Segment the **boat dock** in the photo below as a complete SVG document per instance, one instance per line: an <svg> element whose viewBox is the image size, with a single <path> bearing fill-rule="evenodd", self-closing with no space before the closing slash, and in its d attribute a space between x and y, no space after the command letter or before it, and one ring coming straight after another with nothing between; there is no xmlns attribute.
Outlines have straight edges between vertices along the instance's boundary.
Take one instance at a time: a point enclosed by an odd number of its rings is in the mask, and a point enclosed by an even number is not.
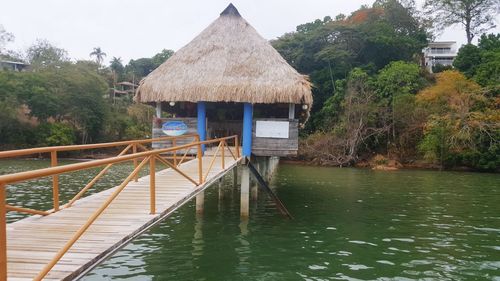
<svg viewBox="0 0 500 281"><path fill-rule="evenodd" d="M56 176L65 171L72 171L125 161L134 161L135 169L124 181L121 185L82 198L80 193L67 204L48 211L34 210L10 205L0 202L9 211L18 211L36 214L10 224L1 223L5 228L7 238L1 237L2 247L6 247L6 257L0 247L0 256L6 260L6 268L0 268L2 275L9 280L71 280L82 275L134 238L174 212L178 208L193 198L201 195L200 201L197 200L197 211L202 208L202 192L213 183L235 167L240 161L239 148L226 146L231 137L207 141L198 141L185 145L165 149L137 152L137 148L143 146L141 143L129 144L126 149L135 152L131 154L122 153L118 156L104 159L0 176L1 200L5 201L5 184L49 175ZM200 153L193 160L183 161L189 148L195 147L200 152L203 144L220 144L205 154ZM174 163L161 157L160 153L182 150L187 151L182 158L176 159ZM137 172L147 165L155 172L137 179ZM162 162L171 168L156 171L155 162ZM58 189L56 177L54 183L54 188ZM233 140L238 144L237 137ZM100 172L96 179L102 176Z"/></svg>

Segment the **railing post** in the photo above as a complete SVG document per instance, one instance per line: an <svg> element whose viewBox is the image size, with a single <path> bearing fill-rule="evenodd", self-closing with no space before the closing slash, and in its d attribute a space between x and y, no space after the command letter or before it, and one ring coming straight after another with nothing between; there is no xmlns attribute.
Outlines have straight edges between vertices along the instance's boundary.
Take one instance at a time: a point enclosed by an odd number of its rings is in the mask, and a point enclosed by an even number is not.
<svg viewBox="0 0 500 281"><path fill-rule="evenodd" d="M6 222L6 185L0 182L0 280L7 280L7 243Z"/></svg>
<svg viewBox="0 0 500 281"><path fill-rule="evenodd" d="M176 150L174 151L173 152L173 156L174 164L177 168L177 150ZM176 145L176 139L174 139L176 138L172 139L172 147L175 147Z"/></svg>
<svg viewBox="0 0 500 281"><path fill-rule="evenodd" d="M221 163L222 169L225 169L225 150L224 152L225 148L225 140L220 141L222 142L221 158Z"/></svg>
<svg viewBox="0 0 500 281"><path fill-rule="evenodd" d="M55 213L59 210L59 179L58 175L53 175L52 178L52 182L53 188L52 186L53 192L53 207ZM54 167L58 165L57 153L58 152L54 150L52 151L51 152L51 167Z"/></svg>
<svg viewBox="0 0 500 281"><path fill-rule="evenodd" d="M239 144L239 140L238 135L235 135L235 141L236 157L238 158L240 157Z"/></svg>
<svg viewBox="0 0 500 281"><path fill-rule="evenodd" d="M137 145L135 142L132 147L133 151L132 150L133 154L135 154L137 153ZM134 158L133 162L134 164L134 169L137 168L138 164L138 162L137 158ZM137 182L138 180L138 174L136 174L134 178L134 181Z"/></svg>
<svg viewBox="0 0 500 281"><path fill-rule="evenodd" d="M197 148L198 168L199 176L199 183L200 185L203 183L203 179L202 162L202 155L203 157L202 145L198 143ZM200 142L200 138L198 135L196 138L197 142Z"/></svg>
<svg viewBox="0 0 500 281"><path fill-rule="evenodd" d="M150 162L150 214L155 214L156 212L156 196L155 187L156 183L155 178L155 165L156 157L152 156L151 155Z"/></svg>

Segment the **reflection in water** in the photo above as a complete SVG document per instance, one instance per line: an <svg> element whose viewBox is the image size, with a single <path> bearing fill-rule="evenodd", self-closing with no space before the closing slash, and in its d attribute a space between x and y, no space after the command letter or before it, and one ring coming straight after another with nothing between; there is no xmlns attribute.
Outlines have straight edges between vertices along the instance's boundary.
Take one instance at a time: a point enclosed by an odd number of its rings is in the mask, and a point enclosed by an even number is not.
<svg viewBox="0 0 500 281"><path fill-rule="evenodd" d="M248 228L249 218L241 218L241 221L239 225L240 233L238 238L240 245L237 247L235 249L239 261L238 265L237 270L242 276L247 276L247 273L250 271L251 267L249 260L251 255L250 243L248 239Z"/></svg>
<svg viewBox="0 0 500 281"><path fill-rule="evenodd" d="M221 212L223 207L223 202L225 195L225 186L222 180L223 179L219 179L217 184L218 196L218 205L217 207L219 212Z"/></svg>
<svg viewBox="0 0 500 281"><path fill-rule="evenodd" d="M194 226L194 234L192 242L192 246L193 248L192 252L193 260L196 261L198 257L203 255L204 242L203 239L203 215L201 214L196 214L196 220Z"/></svg>

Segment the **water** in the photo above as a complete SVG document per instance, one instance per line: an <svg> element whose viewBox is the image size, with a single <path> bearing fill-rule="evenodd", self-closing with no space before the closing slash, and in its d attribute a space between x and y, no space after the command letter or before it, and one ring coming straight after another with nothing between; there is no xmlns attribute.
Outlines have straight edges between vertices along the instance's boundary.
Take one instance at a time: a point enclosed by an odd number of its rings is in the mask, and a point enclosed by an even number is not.
<svg viewBox="0 0 500 281"><path fill-rule="evenodd" d="M403 171L389 172L354 169L323 168L281 164L272 185L296 219L289 221L280 216L269 199L261 191L259 200L251 205L251 218L247 221L241 221L239 215L239 192L231 187L232 178L225 178L224 199L219 202L217 188L210 188L205 195L205 213L201 216L195 216L193 201L182 207L171 217L133 241L85 276L83 280L348 280L500 280L500 175L450 172L420 171ZM41 200L30 194L32 205ZM15 195L16 200L28 198L28 195ZM0 161L0 170L6 166ZM126 170L125 166L117 169Z"/></svg>

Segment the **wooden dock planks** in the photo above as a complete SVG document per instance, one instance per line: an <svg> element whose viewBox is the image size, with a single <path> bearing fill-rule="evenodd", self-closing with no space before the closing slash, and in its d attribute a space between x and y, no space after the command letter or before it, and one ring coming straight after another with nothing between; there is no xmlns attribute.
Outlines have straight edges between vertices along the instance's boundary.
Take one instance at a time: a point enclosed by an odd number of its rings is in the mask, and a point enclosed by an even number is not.
<svg viewBox="0 0 500 281"><path fill-rule="evenodd" d="M80 275L93 267L116 250L153 225L170 214L212 183L234 167L237 163L229 153L225 155L225 170L221 166L222 157L217 157L213 166L204 184L198 187L172 169L162 170L156 173L156 214L150 215L149 176L142 177L136 182L132 181L127 186L86 232L71 248L48 274L44 280L70 280ZM7 225L7 260L8 280L32 280L84 223L108 197L116 187L77 200L72 207L44 217L35 215ZM180 165L180 169L194 179L198 179L198 160L194 159ZM204 176L212 160L212 155L205 155L203 159Z"/></svg>

